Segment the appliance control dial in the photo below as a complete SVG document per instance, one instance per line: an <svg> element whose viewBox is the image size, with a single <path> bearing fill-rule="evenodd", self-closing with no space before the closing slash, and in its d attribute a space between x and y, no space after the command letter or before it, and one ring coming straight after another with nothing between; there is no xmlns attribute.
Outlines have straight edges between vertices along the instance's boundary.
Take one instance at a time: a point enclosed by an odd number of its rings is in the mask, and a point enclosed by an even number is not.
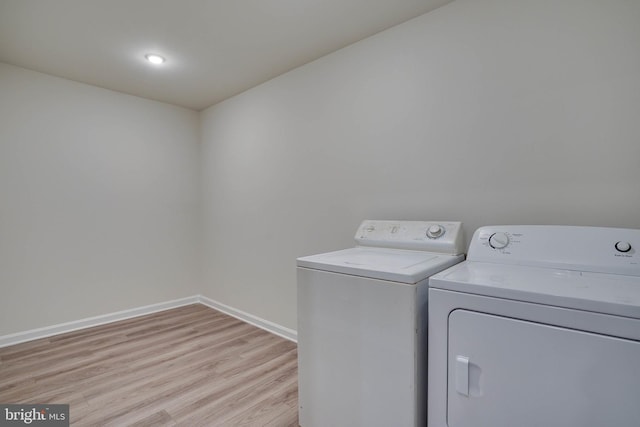
<svg viewBox="0 0 640 427"><path fill-rule="evenodd" d="M629 252L632 248L631 244L629 242L623 241L618 241L615 245L615 249L620 252L624 253Z"/></svg>
<svg viewBox="0 0 640 427"><path fill-rule="evenodd" d="M489 241L488 241L490 246L495 249L502 249L509 245L509 238L507 234L502 232L496 232L489 237Z"/></svg>
<svg viewBox="0 0 640 427"><path fill-rule="evenodd" d="M429 227L426 234L428 238L435 239L441 237L444 233L444 229L445 228L440 225L436 224Z"/></svg>

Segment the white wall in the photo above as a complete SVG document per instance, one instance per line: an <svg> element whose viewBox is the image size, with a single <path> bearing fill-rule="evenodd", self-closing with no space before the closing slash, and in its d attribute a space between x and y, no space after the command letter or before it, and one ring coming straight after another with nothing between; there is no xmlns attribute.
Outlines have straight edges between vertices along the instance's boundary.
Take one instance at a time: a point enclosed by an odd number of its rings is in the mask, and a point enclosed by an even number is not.
<svg viewBox="0 0 640 427"><path fill-rule="evenodd" d="M199 118L196 112L61 79L0 63L0 335L7 334L194 295L199 292L199 191L198 182Z"/></svg>
<svg viewBox="0 0 640 427"><path fill-rule="evenodd" d="M479 225L504 223L567 224L640 228L639 120L640 102L640 2L621 0L457 0L447 6L320 59L208 109L199 116L195 112L0 64L0 335L8 334L202 293L218 301L292 329L296 327L295 257L351 246L356 227L362 219L447 219L464 221L468 237ZM200 237L203 233L204 286L200 287Z"/></svg>
<svg viewBox="0 0 640 427"><path fill-rule="evenodd" d="M640 228L640 119L640 24L640 2L620 0L458 0L444 7L292 71L207 110L202 114L205 296L294 329L296 324L295 257L351 246L354 231L362 219L444 219L464 221L469 236L479 226L489 224L567 224Z"/></svg>

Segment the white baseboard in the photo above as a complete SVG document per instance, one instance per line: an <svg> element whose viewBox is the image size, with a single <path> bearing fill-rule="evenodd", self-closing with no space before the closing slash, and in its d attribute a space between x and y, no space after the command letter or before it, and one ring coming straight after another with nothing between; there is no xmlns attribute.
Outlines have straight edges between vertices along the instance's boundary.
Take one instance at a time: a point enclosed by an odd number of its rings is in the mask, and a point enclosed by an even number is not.
<svg viewBox="0 0 640 427"><path fill-rule="evenodd" d="M200 295L196 295L180 299L136 308L59 324L12 334L0 336L0 348L25 342L96 326L175 308L186 305L199 303L224 313L293 342L297 342L297 332L293 330L234 308Z"/></svg>
<svg viewBox="0 0 640 427"><path fill-rule="evenodd" d="M51 336L118 321L166 310L186 305L199 303L199 295L179 299L121 311L112 313L59 324L8 335L0 336L0 348L28 341L49 337Z"/></svg>
<svg viewBox="0 0 640 427"><path fill-rule="evenodd" d="M276 335L291 341L297 342L297 331L285 327L250 314L203 296L199 296L199 302L202 304L231 316Z"/></svg>

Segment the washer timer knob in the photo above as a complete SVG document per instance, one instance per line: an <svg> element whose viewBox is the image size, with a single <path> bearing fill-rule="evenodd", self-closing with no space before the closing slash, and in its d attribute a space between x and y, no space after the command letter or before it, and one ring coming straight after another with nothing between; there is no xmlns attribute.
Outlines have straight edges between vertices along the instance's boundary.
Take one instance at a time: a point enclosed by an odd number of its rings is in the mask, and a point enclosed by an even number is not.
<svg viewBox="0 0 640 427"><path fill-rule="evenodd" d="M509 243L509 238L506 233L500 232L496 232L489 237L489 241L488 241L490 246L495 249L502 249L506 247Z"/></svg>
<svg viewBox="0 0 640 427"><path fill-rule="evenodd" d="M615 245L615 249L620 252L625 253L630 251L631 249L632 248L630 243L628 242L622 241L618 241Z"/></svg>
<svg viewBox="0 0 640 427"><path fill-rule="evenodd" d="M443 235L445 230L444 229L441 225L436 224L431 226L427 229L427 234L426 232L427 237L432 238L430 239L435 239Z"/></svg>

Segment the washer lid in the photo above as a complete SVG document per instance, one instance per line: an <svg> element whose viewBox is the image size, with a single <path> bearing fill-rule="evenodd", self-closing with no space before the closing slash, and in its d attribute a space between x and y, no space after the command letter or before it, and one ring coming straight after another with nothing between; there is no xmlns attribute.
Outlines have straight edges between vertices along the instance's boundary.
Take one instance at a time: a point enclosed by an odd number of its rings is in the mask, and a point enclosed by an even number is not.
<svg viewBox="0 0 640 427"><path fill-rule="evenodd" d="M485 262L466 261L430 278L429 287L473 294L560 307L568 308L640 319L640 277L633 276L514 265L502 265Z"/></svg>
<svg viewBox="0 0 640 427"><path fill-rule="evenodd" d="M297 263L298 267L302 267L319 270L410 284L414 284L442 270L463 260L463 255L451 255L419 251L379 248L356 247L348 249L321 254L298 258Z"/></svg>

